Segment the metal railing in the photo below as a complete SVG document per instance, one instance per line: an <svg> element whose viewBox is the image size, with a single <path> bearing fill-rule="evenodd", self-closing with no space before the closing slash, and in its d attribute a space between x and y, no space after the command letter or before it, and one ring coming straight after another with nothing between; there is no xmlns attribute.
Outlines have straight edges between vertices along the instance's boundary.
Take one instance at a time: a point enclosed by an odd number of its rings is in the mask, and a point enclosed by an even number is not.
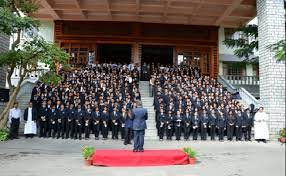
<svg viewBox="0 0 286 176"><path fill-rule="evenodd" d="M237 85L259 85L259 77L257 76L248 76L232 75L222 75L223 78L227 80L230 84Z"/></svg>

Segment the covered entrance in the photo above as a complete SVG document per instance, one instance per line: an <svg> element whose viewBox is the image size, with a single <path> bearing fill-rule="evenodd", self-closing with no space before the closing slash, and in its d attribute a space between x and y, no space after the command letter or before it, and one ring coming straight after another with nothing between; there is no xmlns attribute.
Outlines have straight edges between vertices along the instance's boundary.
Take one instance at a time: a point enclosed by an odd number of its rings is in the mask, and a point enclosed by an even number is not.
<svg viewBox="0 0 286 176"><path fill-rule="evenodd" d="M142 45L142 52L141 65L145 64L144 63L152 65L150 64L154 63L156 65L160 64L161 65L173 65L173 47L167 46L146 45L145 45Z"/></svg>
<svg viewBox="0 0 286 176"><path fill-rule="evenodd" d="M98 44L97 48L98 60L99 63L114 63L129 64L131 61L131 45L123 44Z"/></svg>

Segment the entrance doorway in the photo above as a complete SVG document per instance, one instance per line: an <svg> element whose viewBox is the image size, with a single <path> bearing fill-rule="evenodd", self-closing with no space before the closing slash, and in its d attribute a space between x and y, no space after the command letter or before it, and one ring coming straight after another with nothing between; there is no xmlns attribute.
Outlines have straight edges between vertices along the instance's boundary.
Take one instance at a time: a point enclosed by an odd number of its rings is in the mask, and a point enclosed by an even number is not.
<svg viewBox="0 0 286 176"><path fill-rule="evenodd" d="M146 45L145 45L142 45L142 49L141 64L142 65L145 63L150 64L154 63L154 65L159 65L157 64L164 65L173 65L173 47L167 46Z"/></svg>
<svg viewBox="0 0 286 176"><path fill-rule="evenodd" d="M116 63L129 64L131 61L131 45L115 44L99 44L97 49L98 55L98 59L99 63Z"/></svg>

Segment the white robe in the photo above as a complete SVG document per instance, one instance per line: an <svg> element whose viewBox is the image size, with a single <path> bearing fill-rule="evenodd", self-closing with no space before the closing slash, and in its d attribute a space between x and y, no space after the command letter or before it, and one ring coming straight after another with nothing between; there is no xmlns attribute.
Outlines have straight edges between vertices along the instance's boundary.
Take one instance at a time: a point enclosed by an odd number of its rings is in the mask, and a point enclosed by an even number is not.
<svg viewBox="0 0 286 176"><path fill-rule="evenodd" d="M37 133L37 129L36 122L34 121L32 121L32 108L28 108L28 116L27 120L25 124L24 130L24 134L35 134Z"/></svg>
<svg viewBox="0 0 286 176"><path fill-rule="evenodd" d="M269 119L268 115L264 112L259 112L259 111L255 114L254 119L254 138L257 139L264 139L269 140L269 131L267 122Z"/></svg>

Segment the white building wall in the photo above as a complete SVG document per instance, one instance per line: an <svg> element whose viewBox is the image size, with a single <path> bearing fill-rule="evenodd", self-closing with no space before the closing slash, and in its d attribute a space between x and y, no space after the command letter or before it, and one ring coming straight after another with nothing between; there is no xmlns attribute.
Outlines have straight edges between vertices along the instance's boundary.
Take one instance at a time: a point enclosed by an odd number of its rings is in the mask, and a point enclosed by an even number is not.
<svg viewBox="0 0 286 176"><path fill-rule="evenodd" d="M39 35L40 35L47 41L54 42L54 22L52 21L41 21L41 24L39 30Z"/></svg>

